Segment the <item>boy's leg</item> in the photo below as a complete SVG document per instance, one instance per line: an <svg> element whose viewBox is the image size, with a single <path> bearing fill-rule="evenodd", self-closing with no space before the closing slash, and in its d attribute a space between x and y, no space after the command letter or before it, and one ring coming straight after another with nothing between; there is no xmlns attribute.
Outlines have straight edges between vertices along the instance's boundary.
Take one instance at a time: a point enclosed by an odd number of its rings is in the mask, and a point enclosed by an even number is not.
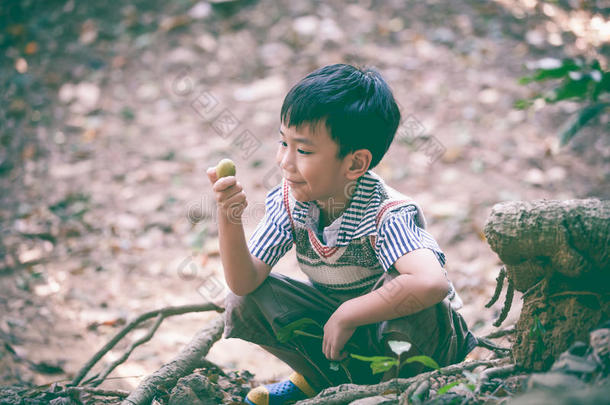
<svg viewBox="0 0 610 405"><path fill-rule="evenodd" d="M230 292L226 299L224 338L239 338L257 344L277 357L305 377L313 388L318 390L350 381L341 367L338 371L331 370L329 362L322 352L322 339L299 336L285 343L280 343L276 336L277 331L288 324L302 318L314 319L321 326L307 331L322 336L323 332L322 328L328 319L341 303L339 299L322 292L311 285L279 274L271 273L265 281L253 292L245 296L236 296ZM349 371L354 382L361 382L370 378L370 368L367 363L349 359ZM371 355L367 339L371 333L360 327L350 340L364 349L355 353Z"/></svg>
<svg viewBox="0 0 610 405"><path fill-rule="evenodd" d="M477 344L476 339L469 330L462 316L451 307L449 301L447 298L431 307L410 315L378 323L376 339L384 349L382 353L389 356L395 356L389 347L388 342L392 340L407 341L412 344L411 350L401 355L401 360L417 355L426 355L434 359L440 366L444 366L462 361L466 356ZM401 370L400 376L405 378L430 369L417 362L405 365ZM415 305L408 297L404 301L395 303L397 312L402 312L404 307ZM385 374L383 379L395 377L395 369L394 374L390 372ZM388 282L396 276L389 275L384 282Z"/></svg>
<svg viewBox="0 0 610 405"><path fill-rule="evenodd" d="M385 348L385 355L394 356L388 344L390 340L409 341L412 345L411 350L401 356L401 361L416 355L426 355L434 359L441 367L462 361L466 356L477 344L476 339L467 328L466 324L461 315L451 308L447 299L431 307L412 315L380 323L378 330L378 337L380 342ZM406 378L431 369L417 362L405 365L401 370L400 376ZM395 375L386 375L385 379Z"/></svg>

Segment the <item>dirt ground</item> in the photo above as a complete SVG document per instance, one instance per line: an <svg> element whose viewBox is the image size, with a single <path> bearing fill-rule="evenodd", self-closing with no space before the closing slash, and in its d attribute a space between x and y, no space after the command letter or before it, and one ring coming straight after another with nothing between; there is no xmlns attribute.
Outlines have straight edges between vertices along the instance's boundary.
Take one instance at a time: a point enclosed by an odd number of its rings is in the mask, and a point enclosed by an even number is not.
<svg viewBox="0 0 610 405"><path fill-rule="evenodd" d="M263 215L266 191L280 180L273 162L282 97L298 79L320 66L338 62L376 66L389 83L401 107L404 120L396 140L375 171L392 187L415 198L423 207L432 234L446 253L448 273L465 304L461 312L476 335L491 332L502 302L486 310L501 263L485 242L481 232L492 205L505 200L609 198L610 148L607 116L600 125L584 129L567 147L559 148L557 132L578 106L572 103L515 110L512 103L531 94L538 87L518 85L518 78L529 73L526 64L544 58L596 53L595 49L610 42L608 31L585 25L575 32L568 21L586 21L586 12L570 14L550 3L453 1L413 2L318 2L261 0L257 2L230 1L214 3L183 1L154 10L121 5L112 30L105 29L108 20L93 15L78 21L78 46L104 51L103 66L93 69L85 62L66 67L47 106L53 118L49 125L18 127L36 134L21 152L23 165L2 176L3 271L0 276L0 385L24 382L43 384L71 377L125 323L144 312L165 306L201 303L210 298L220 302L224 293L213 198L204 170L226 156L237 163L237 176L247 193L249 205L244 215L245 233L249 236ZM143 377L168 362L215 313L182 315L165 320L151 341L135 350L127 362L117 368L103 387L133 389ZM214 345L208 358L228 370L248 369L262 382L280 379L291 370L255 345L229 338ZM293 250L273 270L302 279ZM118 358L129 343L147 332L139 328L105 358L105 362ZM518 295L504 326L516 323L521 303ZM413 131L428 138L423 144L409 144ZM29 73L42 75L43 64L29 63ZM64 14L75 4L58 1ZM489 352L478 349L471 357L489 356ZM128 27L109 40L104 34ZM50 58L46 66L63 62Z"/></svg>

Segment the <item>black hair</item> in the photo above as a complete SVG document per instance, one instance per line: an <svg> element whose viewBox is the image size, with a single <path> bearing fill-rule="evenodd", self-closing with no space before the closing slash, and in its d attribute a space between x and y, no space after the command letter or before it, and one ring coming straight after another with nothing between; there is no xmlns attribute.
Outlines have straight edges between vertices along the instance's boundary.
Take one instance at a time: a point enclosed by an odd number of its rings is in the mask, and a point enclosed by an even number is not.
<svg viewBox="0 0 610 405"><path fill-rule="evenodd" d="M388 85L374 67L360 68L345 64L333 64L313 71L291 88L284 100L281 110L281 121L285 126L298 128L304 125L315 125L324 121L331 138L339 145L337 158L342 159L348 154L359 149L367 149L373 154L369 169L375 167L385 154L393 140L401 118L398 106Z"/></svg>

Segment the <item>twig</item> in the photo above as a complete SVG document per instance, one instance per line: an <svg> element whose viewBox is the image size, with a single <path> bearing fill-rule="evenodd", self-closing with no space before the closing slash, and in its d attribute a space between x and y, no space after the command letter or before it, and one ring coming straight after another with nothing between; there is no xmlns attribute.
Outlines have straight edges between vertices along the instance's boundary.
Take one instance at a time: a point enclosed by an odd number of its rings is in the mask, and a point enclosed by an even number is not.
<svg viewBox="0 0 610 405"><path fill-rule="evenodd" d="M426 380L421 383L416 388L411 396L412 402L417 405L421 404L423 400L427 394L430 387L430 380Z"/></svg>
<svg viewBox="0 0 610 405"><path fill-rule="evenodd" d="M490 333L487 335L482 338L489 339L493 339L503 337L510 334L515 334L516 330L514 325L511 326L505 329L500 330Z"/></svg>
<svg viewBox="0 0 610 405"><path fill-rule="evenodd" d="M525 291L522 295L522 298L523 300L533 292L534 292L537 287L541 284L546 282L546 278L542 278L532 286Z"/></svg>
<svg viewBox="0 0 610 405"><path fill-rule="evenodd" d="M213 320L210 325L200 330L188 345L182 349L178 356L168 363L164 365L157 371L144 379L139 385L122 403L122 405L139 405L150 404L159 387L173 387L180 378L192 372L200 363L200 359L206 355L211 347L217 340L221 338L224 327L223 315Z"/></svg>
<svg viewBox="0 0 610 405"><path fill-rule="evenodd" d="M307 332L300 330L295 330L292 332L296 335L299 335L309 337L320 339L324 339L322 338L324 337L317 335Z"/></svg>
<svg viewBox="0 0 610 405"><path fill-rule="evenodd" d="M336 405L349 403L358 399L381 394L397 388L403 390L414 384L418 384L428 379L442 375L446 376L459 374L466 370L470 370L483 365L494 367L506 363L507 359L486 360L476 360L452 365L436 370L420 374L411 378L403 379L394 379L374 385L366 385L344 384L337 386L328 388L319 393L316 397L297 402L295 405L316 405L321 404Z"/></svg>
<svg viewBox="0 0 610 405"><path fill-rule="evenodd" d="M323 340L323 336L314 334L300 330L295 330L292 332L296 335L299 335L314 338L321 340ZM345 347L349 347L353 349L359 350L360 349L355 343L351 342L347 342L345 346Z"/></svg>
<svg viewBox="0 0 610 405"><path fill-rule="evenodd" d="M548 296L544 296L528 301L528 304L531 305L541 301L547 301L553 298L564 296L592 296L597 298L598 302L601 302L603 296L609 293L601 294L592 292L584 291L563 291Z"/></svg>
<svg viewBox="0 0 610 405"><path fill-rule="evenodd" d="M69 395L73 392L85 392L94 395L99 396L103 396L124 398L129 395L129 391L119 390L113 390L97 388L87 387L66 387L66 391Z"/></svg>
<svg viewBox="0 0 610 405"><path fill-rule="evenodd" d="M483 337L477 337L478 342L477 345L478 346L485 348L492 351L498 355L500 356L504 356L508 355L513 351L509 348L506 348L499 346L495 344L489 340Z"/></svg>
<svg viewBox="0 0 610 405"><path fill-rule="evenodd" d="M608 295L608 293L602 294L586 291L563 291L551 295L547 298L554 298L560 296L570 296L589 295L594 296L599 301L603 295Z"/></svg>
<svg viewBox="0 0 610 405"><path fill-rule="evenodd" d="M344 362L339 362L340 367L341 366L345 373L347 377L349 382L352 383L353 383L353 380L351 374L345 364L342 363Z"/></svg>
<svg viewBox="0 0 610 405"><path fill-rule="evenodd" d="M500 271L499 275L496 279L496 286L493 295L490 300L485 306L486 308L490 308L492 305L496 303L500 295L502 288L503 288L504 280L506 276L506 270L504 266L503 266Z"/></svg>
<svg viewBox="0 0 610 405"><path fill-rule="evenodd" d="M224 310L213 303L204 303L206 304L190 305L164 308L155 310L142 314L132 321L121 330L88 361L79 371L70 384L70 385L77 386L96 363L122 339L127 333L146 320L156 317L161 314L164 319L171 316L194 312L201 312L214 310L220 312Z"/></svg>
<svg viewBox="0 0 610 405"><path fill-rule="evenodd" d="M511 308L514 294L514 285L511 279L509 277L508 284L504 305L502 309L501 313L499 317L493 325L499 327L506 318Z"/></svg>
<svg viewBox="0 0 610 405"><path fill-rule="evenodd" d="M294 345L294 349L304 358L308 361L311 366L315 368L318 373L325 379L327 384L332 385L332 382L316 363L306 354L306 351L303 344L297 340L296 339L293 343Z"/></svg>
<svg viewBox="0 0 610 405"><path fill-rule="evenodd" d="M97 386L101 384L110 373L119 365L126 361L129 356L137 346L143 344L151 339L157 330L164 318L163 314L161 312L157 317L155 322L146 335L132 343L122 356L116 360L106 367L106 369L92 380L90 379L85 383L93 386Z"/></svg>
<svg viewBox="0 0 610 405"><path fill-rule="evenodd" d="M515 367L514 363L509 365L494 367L485 370L480 373L478 382L475 390L475 394L479 394L481 390L483 385L488 382L492 378L503 377L509 375L515 371Z"/></svg>
<svg viewBox="0 0 610 405"><path fill-rule="evenodd" d="M404 397L407 401L411 401L413 397L413 395L415 391L418 387L419 382L416 381L408 386L402 394L401 395L400 389L397 388L397 394L396 394L399 401L400 401L400 397Z"/></svg>

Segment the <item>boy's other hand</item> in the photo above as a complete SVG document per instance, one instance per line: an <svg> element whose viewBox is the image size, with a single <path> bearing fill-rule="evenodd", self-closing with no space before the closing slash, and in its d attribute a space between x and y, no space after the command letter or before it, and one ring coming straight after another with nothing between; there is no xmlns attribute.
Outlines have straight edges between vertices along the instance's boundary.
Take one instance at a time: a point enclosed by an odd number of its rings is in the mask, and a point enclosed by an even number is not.
<svg viewBox="0 0 610 405"><path fill-rule="evenodd" d="M240 218L247 205L246 195L241 184L237 181L235 176L228 176L217 179L216 167L209 167L206 172L209 180L215 193L215 197L220 213L230 220L236 220Z"/></svg>
<svg viewBox="0 0 610 405"><path fill-rule="evenodd" d="M331 316L324 326L324 332L322 350L326 358L332 361L340 361L346 358L348 354L344 349L345 345L355 332L356 327L350 325L346 320L344 316L344 309L340 306Z"/></svg>

